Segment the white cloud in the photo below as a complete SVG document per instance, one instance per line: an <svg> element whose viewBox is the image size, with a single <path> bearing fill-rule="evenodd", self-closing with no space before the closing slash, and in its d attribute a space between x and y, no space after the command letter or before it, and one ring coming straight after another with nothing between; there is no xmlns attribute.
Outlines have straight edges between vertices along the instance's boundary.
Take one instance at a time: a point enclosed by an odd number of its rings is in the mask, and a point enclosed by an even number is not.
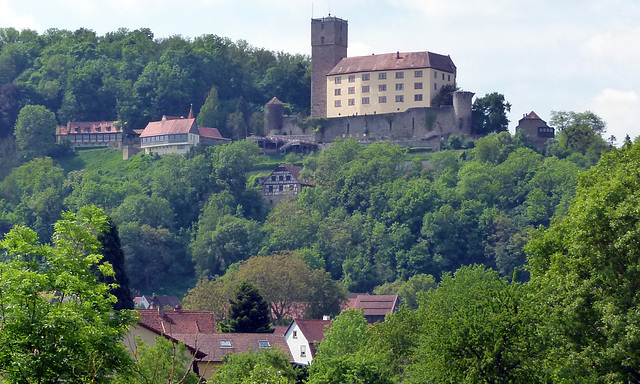
<svg viewBox="0 0 640 384"><path fill-rule="evenodd" d="M583 42L580 48L583 55L588 59L602 65L621 64L629 65L636 67L638 61L640 61L640 28L631 28L620 30L613 30L592 35Z"/></svg>
<svg viewBox="0 0 640 384"><path fill-rule="evenodd" d="M0 0L0 27L12 27L18 29L38 29L39 25L32 17L20 15L15 11L12 8L8 0Z"/></svg>
<svg viewBox="0 0 640 384"><path fill-rule="evenodd" d="M604 119L607 124L607 131L604 138L608 138L613 134L617 139L620 144L627 134L633 139L640 136L640 124L638 124L637 115L640 110L640 95L635 91L625 91L609 89L605 89L594 98L590 104L590 109L599 116Z"/></svg>

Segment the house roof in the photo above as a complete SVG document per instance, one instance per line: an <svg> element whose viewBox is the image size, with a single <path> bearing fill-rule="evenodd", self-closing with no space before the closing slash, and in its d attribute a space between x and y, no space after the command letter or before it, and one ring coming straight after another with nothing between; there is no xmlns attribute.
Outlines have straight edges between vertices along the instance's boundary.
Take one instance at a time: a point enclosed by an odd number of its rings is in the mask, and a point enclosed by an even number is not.
<svg viewBox="0 0 640 384"><path fill-rule="evenodd" d="M148 124L140 136L141 137L146 137L173 134L182 134L187 133L198 134L198 130L195 119L191 118L192 119L167 119L148 123Z"/></svg>
<svg viewBox="0 0 640 384"><path fill-rule="evenodd" d="M343 58L327 75L337 75L351 73L380 71L428 68L432 68L451 73L456 73L456 67L450 57L430 52L425 51L421 52L390 53L375 55Z"/></svg>
<svg viewBox="0 0 640 384"><path fill-rule="evenodd" d="M161 333L170 335L179 334L193 334L198 333L209 334L217 332L213 313L201 311L169 310L149 309L137 309L139 317L138 323L143 326ZM163 313L162 317L159 313Z"/></svg>
<svg viewBox="0 0 640 384"><path fill-rule="evenodd" d="M303 168L302 167L284 163L281 163L277 168L273 170L269 176L275 172L284 170L288 171L297 182L303 185L307 186L311 186L314 184L310 181L301 179L300 174ZM264 179L263 183L269 180L269 177Z"/></svg>
<svg viewBox="0 0 640 384"><path fill-rule="evenodd" d="M202 138L203 137L218 139L223 139L218 129L214 128L200 127L198 127L199 134Z"/></svg>
<svg viewBox="0 0 640 384"><path fill-rule="evenodd" d="M251 351L256 351L260 349L260 342L268 342L269 348L278 347L284 351L289 357L290 361L294 361L291 355L290 351L283 334L269 333L219 333L217 334L173 334L174 337L188 345L193 346L207 355L204 361L217 362L221 362L224 356L231 353L236 354Z"/></svg>
<svg viewBox="0 0 640 384"><path fill-rule="evenodd" d="M348 306L351 308L363 308L366 316L383 316L397 309L398 303L398 295L377 295L359 294L355 300L349 300Z"/></svg>
<svg viewBox="0 0 640 384"><path fill-rule="evenodd" d="M320 342L324 340L324 333L327 326L331 327L332 324L330 320L306 319L294 319L300 330L307 340L311 343L316 342Z"/></svg>
<svg viewBox="0 0 640 384"><path fill-rule="evenodd" d="M524 115L524 117L520 120L526 120L524 119L531 120L543 120L533 111L532 111L528 114Z"/></svg>
<svg viewBox="0 0 640 384"><path fill-rule="evenodd" d="M56 135L61 136L65 136L71 134L103 133L122 133L122 127L116 126L117 121L101 121L97 122L68 122L66 126L58 126L56 130Z"/></svg>
<svg viewBox="0 0 640 384"><path fill-rule="evenodd" d="M273 97L267 104L267 105L276 104L283 105L283 103L278 99L276 98L278 97Z"/></svg>

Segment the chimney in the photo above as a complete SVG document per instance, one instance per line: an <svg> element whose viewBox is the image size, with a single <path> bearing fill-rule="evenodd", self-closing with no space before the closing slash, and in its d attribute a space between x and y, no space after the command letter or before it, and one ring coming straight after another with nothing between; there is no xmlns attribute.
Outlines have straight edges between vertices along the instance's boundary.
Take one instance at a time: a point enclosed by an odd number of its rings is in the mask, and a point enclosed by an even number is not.
<svg viewBox="0 0 640 384"><path fill-rule="evenodd" d="M399 51L397 51L397 57L395 58L400 59L401 58L400 55Z"/></svg>
<svg viewBox="0 0 640 384"><path fill-rule="evenodd" d="M158 316L161 318L165 317L164 316L164 309L163 305L158 305Z"/></svg>

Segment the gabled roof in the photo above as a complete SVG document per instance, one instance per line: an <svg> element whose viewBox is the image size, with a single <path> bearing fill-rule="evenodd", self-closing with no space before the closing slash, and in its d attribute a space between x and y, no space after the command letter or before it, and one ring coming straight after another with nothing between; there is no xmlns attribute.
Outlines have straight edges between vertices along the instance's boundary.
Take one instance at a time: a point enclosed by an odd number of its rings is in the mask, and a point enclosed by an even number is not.
<svg viewBox="0 0 640 384"><path fill-rule="evenodd" d="M358 294L355 300L351 299L349 301L348 307L353 308L363 308L366 316L383 316L396 310L398 305L398 295L378 295Z"/></svg>
<svg viewBox="0 0 640 384"><path fill-rule="evenodd" d="M533 111L529 112L531 113L525 115L521 120L527 119L536 120L543 120Z"/></svg>
<svg viewBox="0 0 640 384"><path fill-rule="evenodd" d="M270 176L275 172L277 172L285 170L290 173L295 180L299 183L306 186L311 186L314 184L308 180L302 180L300 176L300 172L302 171L302 167L284 163L281 163L277 168L273 170L269 176L265 179L263 183L270 180Z"/></svg>
<svg viewBox="0 0 640 384"><path fill-rule="evenodd" d="M82 122L73 122L69 121L66 126L59 126L56 131L56 135L61 136L72 134L103 133L122 133L122 128L116 125L117 121Z"/></svg>
<svg viewBox="0 0 640 384"><path fill-rule="evenodd" d="M202 138L203 137L218 139L222 139L222 137L218 129L214 128L200 127L198 127L199 134Z"/></svg>
<svg viewBox="0 0 640 384"><path fill-rule="evenodd" d="M140 136L141 137L146 137L173 134L182 134L187 133L198 134L198 129L196 124L196 120L194 118L190 119L175 119L169 120L169 119L148 123L148 124Z"/></svg>
<svg viewBox="0 0 640 384"><path fill-rule="evenodd" d="M291 355L290 351L283 334L267 333L220 333L216 334L174 334L173 336L186 344L193 346L207 355L204 361L215 362L221 362L224 356L228 354L238 354L250 351L257 351L261 348L259 342L269 342L269 348L273 348L277 347L281 349L288 355L291 362L294 361ZM221 342L229 346L222 346Z"/></svg>
<svg viewBox="0 0 640 384"><path fill-rule="evenodd" d="M451 73L456 73L456 67L450 57L430 52L425 51L419 52L392 53L366 56L351 57L343 58L327 75L335 75L351 73L396 70L431 68Z"/></svg>
<svg viewBox="0 0 640 384"><path fill-rule="evenodd" d="M138 323L146 328L151 329L164 334L174 335L175 334L190 334L201 333L208 334L217 332L216 328L214 315L210 312L198 311L172 310L144 309L137 309L140 319ZM159 313L163 313L162 317Z"/></svg>
<svg viewBox="0 0 640 384"><path fill-rule="evenodd" d="M331 327L332 324L330 320L306 319L293 319L298 326L298 327L309 343L320 342L324 340L324 332L327 326Z"/></svg>

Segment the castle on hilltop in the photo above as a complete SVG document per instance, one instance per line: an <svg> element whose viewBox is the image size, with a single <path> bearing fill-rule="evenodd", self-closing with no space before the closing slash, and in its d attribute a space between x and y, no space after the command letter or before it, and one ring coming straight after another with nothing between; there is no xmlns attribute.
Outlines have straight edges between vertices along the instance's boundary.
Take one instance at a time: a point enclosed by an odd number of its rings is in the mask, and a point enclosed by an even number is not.
<svg viewBox="0 0 640 384"><path fill-rule="evenodd" d="M448 85L455 86L457 70L450 56L429 52L402 52L356 57L347 57L348 37L348 24L346 20L331 16L311 19L311 78L311 119L298 116L284 116L282 103L274 97L265 107L265 134L272 136L289 136L293 139L311 141L321 144L334 141L338 137L354 137L362 141L391 140L405 146L421 146L439 149L441 140L451 134L472 135L472 100L474 93L465 91L454 91L452 106L433 106L432 101L441 88Z"/></svg>

